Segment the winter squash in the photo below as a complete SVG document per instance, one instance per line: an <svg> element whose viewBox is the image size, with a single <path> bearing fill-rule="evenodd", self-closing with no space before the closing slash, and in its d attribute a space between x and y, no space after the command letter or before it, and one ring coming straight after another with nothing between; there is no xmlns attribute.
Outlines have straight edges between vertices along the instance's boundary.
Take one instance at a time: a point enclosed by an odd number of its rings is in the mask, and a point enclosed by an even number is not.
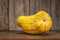
<svg viewBox="0 0 60 40"><path fill-rule="evenodd" d="M28 16L21 16L17 18L17 25L22 28L25 33L34 34L39 34L47 32L52 28L52 20L50 16L47 12L43 11L40 11L36 13L36 14Z"/></svg>

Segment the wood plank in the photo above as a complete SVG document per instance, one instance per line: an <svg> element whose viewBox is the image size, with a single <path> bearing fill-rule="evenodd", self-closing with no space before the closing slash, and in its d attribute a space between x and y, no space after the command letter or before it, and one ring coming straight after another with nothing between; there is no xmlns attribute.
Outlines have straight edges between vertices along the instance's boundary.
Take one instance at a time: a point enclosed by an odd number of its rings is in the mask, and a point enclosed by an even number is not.
<svg viewBox="0 0 60 40"><path fill-rule="evenodd" d="M43 7L42 2L43 4L42 0L35 0L35 12L42 11Z"/></svg>
<svg viewBox="0 0 60 40"><path fill-rule="evenodd" d="M2 23L2 0L0 0L0 30L4 29L3 28Z"/></svg>
<svg viewBox="0 0 60 40"><path fill-rule="evenodd" d="M24 0L24 15L29 15L29 0Z"/></svg>
<svg viewBox="0 0 60 40"><path fill-rule="evenodd" d="M47 7L46 9L47 4L46 6L46 0L42 0L42 10L46 11L47 13Z"/></svg>
<svg viewBox="0 0 60 40"><path fill-rule="evenodd" d="M14 5L15 1L16 0L9 0L9 30L13 30L12 29L14 30L16 26L15 25L15 3Z"/></svg>
<svg viewBox="0 0 60 40"><path fill-rule="evenodd" d="M42 0L42 4L43 10L49 13L50 16L50 12L51 10L50 11L51 7L51 2L50 1L52 0Z"/></svg>
<svg viewBox="0 0 60 40"><path fill-rule="evenodd" d="M20 16L24 15L24 1L22 0L15 0L15 26L16 26L14 30L21 30L21 29L16 23L17 18Z"/></svg>
<svg viewBox="0 0 60 40"><path fill-rule="evenodd" d="M29 14L31 15L35 13L35 0L31 0L29 1L30 3L30 13Z"/></svg>
<svg viewBox="0 0 60 40"><path fill-rule="evenodd" d="M46 3L46 7L47 11L51 17L51 0L47 0Z"/></svg>
<svg viewBox="0 0 60 40"><path fill-rule="evenodd" d="M41 11L40 10L40 9L39 6L40 8L39 4L39 0L35 0L35 12Z"/></svg>
<svg viewBox="0 0 60 40"><path fill-rule="evenodd" d="M10 22L9 26L9 30L19 30L21 29L17 26L16 21L19 16L24 15L24 7L23 0L9 0L9 24Z"/></svg>
<svg viewBox="0 0 60 40"><path fill-rule="evenodd" d="M43 4L42 0L39 0L39 8L42 12L43 8L42 2Z"/></svg>
<svg viewBox="0 0 60 40"><path fill-rule="evenodd" d="M3 31L5 32L1 31L0 32L0 40L60 40L60 31L51 31L47 33L43 34L35 35L31 35L24 33L21 31ZM22 33L21 34L21 32L22 32Z"/></svg>
<svg viewBox="0 0 60 40"><path fill-rule="evenodd" d="M56 7L54 8L56 8L55 12L56 22L55 21L56 25L55 30L60 30L60 0L56 0L55 3Z"/></svg>
<svg viewBox="0 0 60 40"><path fill-rule="evenodd" d="M8 30L9 30L9 0L3 0L4 3L5 1L4 6L5 8L2 9L4 10L3 13L5 13L5 29Z"/></svg>
<svg viewBox="0 0 60 40"><path fill-rule="evenodd" d="M1 26L2 24L1 28L2 26L1 30L8 30L9 29L8 25L9 27L9 20L8 16L9 18L8 12L9 8L8 10L8 0L0 0L1 2L1 14L0 12L1 16Z"/></svg>
<svg viewBox="0 0 60 40"><path fill-rule="evenodd" d="M58 20L56 18L56 0L51 0L51 15L53 23L52 27L53 25L52 30L59 30L55 28L59 26L57 26L57 22Z"/></svg>
<svg viewBox="0 0 60 40"><path fill-rule="evenodd" d="M30 0L30 15L34 14L39 11L42 10L42 0Z"/></svg>

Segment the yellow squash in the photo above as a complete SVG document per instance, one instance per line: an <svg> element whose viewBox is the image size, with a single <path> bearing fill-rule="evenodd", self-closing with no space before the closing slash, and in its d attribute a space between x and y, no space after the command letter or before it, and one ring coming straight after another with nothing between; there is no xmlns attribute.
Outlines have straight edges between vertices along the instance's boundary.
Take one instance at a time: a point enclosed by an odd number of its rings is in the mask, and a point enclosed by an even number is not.
<svg viewBox="0 0 60 40"><path fill-rule="evenodd" d="M22 28L24 32L31 34L38 34L46 32L50 30L52 26L52 20L48 13L44 11L40 11L36 13L36 14L28 16L22 16L18 17L17 21L17 25Z"/></svg>

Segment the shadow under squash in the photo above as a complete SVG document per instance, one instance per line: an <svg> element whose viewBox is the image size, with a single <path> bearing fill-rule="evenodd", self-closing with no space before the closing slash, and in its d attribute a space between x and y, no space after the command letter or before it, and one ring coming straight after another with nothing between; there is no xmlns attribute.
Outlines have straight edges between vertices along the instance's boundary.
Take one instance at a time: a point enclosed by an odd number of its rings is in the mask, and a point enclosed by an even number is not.
<svg viewBox="0 0 60 40"><path fill-rule="evenodd" d="M49 36L51 34L49 32L38 34L31 34L25 33L25 32L21 30L22 31L15 33L17 34L21 34L33 36Z"/></svg>

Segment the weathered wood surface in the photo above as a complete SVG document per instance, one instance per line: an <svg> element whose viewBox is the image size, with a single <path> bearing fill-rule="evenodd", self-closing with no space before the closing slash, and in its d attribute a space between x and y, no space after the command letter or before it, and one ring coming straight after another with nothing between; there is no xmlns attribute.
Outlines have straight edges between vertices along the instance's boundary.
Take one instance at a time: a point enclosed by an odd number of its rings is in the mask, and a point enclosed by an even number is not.
<svg viewBox="0 0 60 40"><path fill-rule="evenodd" d="M30 12L29 7L29 2L31 1L27 0L24 0L23 4L24 2L24 15L29 15L29 10Z"/></svg>
<svg viewBox="0 0 60 40"><path fill-rule="evenodd" d="M24 15L24 7L23 0L9 0L9 30L18 30L20 28L17 27L16 20L20 15Z"/></svg>
<svg viewBox="0 0 60 40"><path fill-rule="evenodd" d="M39 11L43 10L49 13L49 14L52 18L53 24L52 30L60 30L59 23L60 25L60 21L58 20L60 20L60 16L55 14L59 14L59 11L58 11L60 7L58 7L60 2L59 0L13 0L17 2L12 2L11 0L9 2L11 1L12 3L8 5L14 6L12 4L16 5L13 7L12 6L10 11L9 9L10 12L15 12L13 13L14 14L10 13L10 18L11 22L9 22L10 24L10 26L9 26L11 30L15 29L14 30L18 29L19 30L17 27L18 27L16 24L16 20L19 16L24 15L30 15L34 14ZM12 20L12 16L11 16L12 14L14 18ZM11 10L14 8L14 10L12 11ZM58 1L59 1L59 2L58 3ZM21 2L22 2L22 3L21 4ZM56 10L56 8L57 8L57 9ZM57 18L57 16L58 16L58 17ZM14 21L14 22L13 23L13 21Z"/></svg>
<svg viewBox="0 0 60 40"><path fill-rule="evenodd" d="M58 22L57 24L56 13L56 4L57 0L52 0L51 3L51 15L53 23L53 26L52 31L53 29L56 30L58 26L57 27Z"/></svg>
<svg viewBox="0 0 60 40"><path fill-rule="evenodd" d="M56 22L56 27L57 25L56 29L57 31L57 29L60 30L60 7L59 3L60 5L60 0L56 0L57 5L56 6L56 12L55 10L56 14L55 12L56 17L55 17L57 21Z"/></svg>
<svg viewBox="0 0 60 40"><path fill-rule="evenodd" d="M31 35L24 33L21 31L0 31L0 40L60 40L60 31L52 31L44 34L36 35Z"/></svg>
<svg viewBox="0 0 60 40"><path fill-rule="evenodd" d="M18 27L16 23L16 20L19 16L24 15L30 15L34 14L39 11L43 10L49 13L49 14L52 18L53 24L52 30L60 30L60 13L59 15L60 11L60 0L0 0L0 30L18 30L22 29Z"/></svg>
<svg viewBox="0 0 60 40"><path fill-rule="evenodd" d="M8 14L9 10L8 6L9 8L8 4L8 0L0 0L0 30L8 30L9 28L8 29L9 21L9 12Z"/></svg>

